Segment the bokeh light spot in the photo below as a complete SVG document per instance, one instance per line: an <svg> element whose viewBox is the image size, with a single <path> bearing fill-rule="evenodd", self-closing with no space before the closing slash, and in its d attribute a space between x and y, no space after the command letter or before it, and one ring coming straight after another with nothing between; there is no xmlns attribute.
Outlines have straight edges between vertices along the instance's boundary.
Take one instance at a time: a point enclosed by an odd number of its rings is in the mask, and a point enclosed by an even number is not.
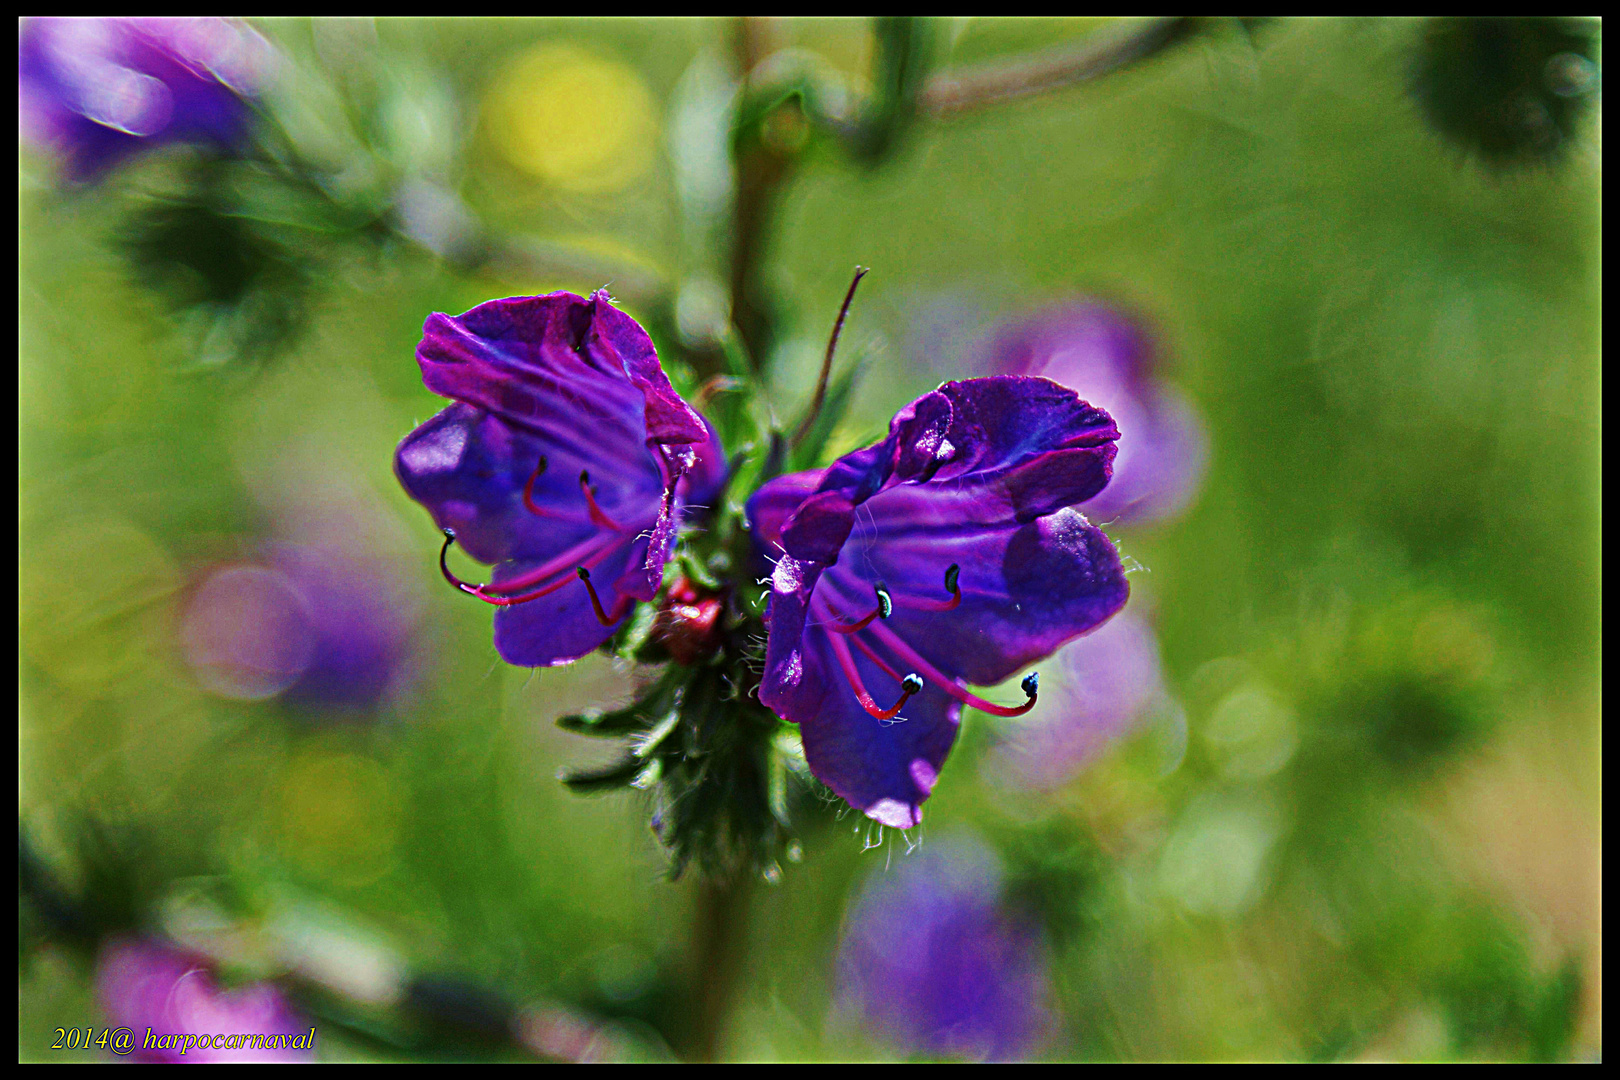
<svg viewBox="0 0 1620 1080"><path fill-rule="evenodd" d="M365 884L381 876L393 865L401 802L385 770L375 762L355 754L309 754L293 761L282 779L279 841L283 853L292 863L312 873L351 885Z"/></svg>
<svg viewBox="0 0 1620 1080"><path fill-rule="evenodd" d="M644 174L653 162L658 136L653 99L635 71L622 64L570 46L544 45L521 54L497 78L487 103L490 132L501 155L517 169L567 191L590 193L623 189Z"/></svg>
<svg viewBox="0 0 1620 1080"><path fill-rule="evenodd" d="M312 659L316 644L313 615L298 588L281 572L263 567L235 566L216 572L201 586L186 612L181 631L181 643L198 681L209 691L231 699L258 700L278 694L296 682Z"/></svg>

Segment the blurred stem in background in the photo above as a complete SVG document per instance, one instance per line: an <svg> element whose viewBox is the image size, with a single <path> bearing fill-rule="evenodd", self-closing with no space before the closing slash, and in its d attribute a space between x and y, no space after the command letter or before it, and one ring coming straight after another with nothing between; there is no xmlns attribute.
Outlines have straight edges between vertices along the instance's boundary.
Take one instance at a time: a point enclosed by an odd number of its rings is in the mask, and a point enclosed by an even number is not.
<svg viewBox="0 0 1620 1080"><path fill-rule="evenodd" d="M694 1019L692 1045L684 1049L687 1060L706 1062L718 1061L721 1039L743 965L743 948L754 889L753 877L740 876L730 880L703 879L698 886L692 950L694 986L690 1003Z"/></svg>
<svg viewBox="0 0 1620 1080"><path fill-rule="evenodd" d="M1191 17L1167 17L1144 20L1100 31L1075 44L1036 54L989 62L941 74L930 79L917 104L925 114L939 118L1072 86L1115 72L1189 38L1208 20Z"/></svg>

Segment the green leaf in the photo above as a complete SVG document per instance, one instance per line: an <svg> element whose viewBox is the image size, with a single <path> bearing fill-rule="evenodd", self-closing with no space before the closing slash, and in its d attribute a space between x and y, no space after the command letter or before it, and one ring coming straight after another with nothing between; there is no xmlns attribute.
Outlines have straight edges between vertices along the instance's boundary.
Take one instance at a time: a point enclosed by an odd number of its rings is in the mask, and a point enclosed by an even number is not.
<svg viewBox="0 0 1620 1080"><path fill-rule="evenodd" d="M622 708L607 711L597 710L560 716L557 721L559 727L575 733L601 737L616 737L646 731L654 725L653 718L665 715L671 708L676 696L661 683L651 693Z"/></svg>
<svg viewBox="0 0 1620 1080"><path fill-rule="evenodd" d="M630 786L642 771L644 764L640 759L631 756L595 769L564 770L559 777L563 783L576 793L583 794L601 793Z"/></svg>
<svg viewBox="0 0 1620 1080"><path fill-rule="evenodd" d="M681 717L678 701L676 707L671 709L653 728L644 734L633 736L630 741L632 755L637 758L646 759L677 728Z"/></svg>

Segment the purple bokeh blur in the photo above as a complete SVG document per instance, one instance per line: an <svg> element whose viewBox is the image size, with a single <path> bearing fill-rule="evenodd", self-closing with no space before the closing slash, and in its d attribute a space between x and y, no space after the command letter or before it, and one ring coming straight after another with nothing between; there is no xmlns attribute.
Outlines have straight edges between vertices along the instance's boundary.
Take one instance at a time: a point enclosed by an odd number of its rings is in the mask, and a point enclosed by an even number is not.
<svg viewBox="0 0 1620 1080"><path fill-rule="evenodd" d="M1177 391L1155 377L1156 349L1154 338L1143 324L1098 301L1075 301L1006 323L993 336L980 371L1044 376L1075 390L1088 402L1106 410L1120 429L1113 475L1108 487L1081 508L1094 522L1136 525L1175 519L1191 505L1207 466L1208 442L1204 427L1193 408Z"/></svg>
<svg viewBox="0 0 1620 1080"><path fill-rule="evenodd" d="M905 1052L935 1056L999 1060L1018 1060L1038 1051L1051 1029L1045 947L1038 929L1001 907L1002 871L995 855L974 838L952 837L873 872L848 913L839 957L838 990L841 1006Z"/></svg>
<svg viewBox="0 0 1620 1080"><path fill-rule="evenodd" d="M153 939L114 938L105 943L98 958L96 978L97 998L109 1026L130 1028L133 1048L127 1059L148 1063L268 1062L297 1063L313 1061L312 1049L270 1048L217 1049L201 1046L147 1049L148 1033L157 1041L168 1035L273 1035L310 1037L311 1022L294 1011L280 990L268 983L256 983L229 990L219 988L205 959Z"/></svg>
<svg viewBox="0 0 1620 1080"><path fill-rule="evenodd" d="M1042 670L1042 705L1027 717L1005 725L998 747L985 759L985 770L996 783L1020 790L1050 790L1064 784L1116 737L1127 733L1154 708L1166 701L1157 639L1150 625L1127 608L1094 632L1063 647Z"/></svg>
<svg viewBox="0 0 1620 1080"><path fill-rule="evenodd" d="M414 632L418 616L415 602L376 566L326 547L280 543L271 546L262 561L229 565L212 572L194 593L180 626L181 645L198 680L210 691L235 700L258 700L276 696L296 704L328 711L366 713L397 699L414 675Z"/></svg>
<svg viewBox="0 0 1620 1080"><path fill-rule="evenodd" d="M96 180L120 162L143 149L178 142L236 146L246 131L250 112L245 100L263 89L274 59L269 44L255 31L235 21L217 18L77 18L35 17L22 22L19 33L19 128L24 139L51 147L62 158L67 174L78 181Z"/></svg>

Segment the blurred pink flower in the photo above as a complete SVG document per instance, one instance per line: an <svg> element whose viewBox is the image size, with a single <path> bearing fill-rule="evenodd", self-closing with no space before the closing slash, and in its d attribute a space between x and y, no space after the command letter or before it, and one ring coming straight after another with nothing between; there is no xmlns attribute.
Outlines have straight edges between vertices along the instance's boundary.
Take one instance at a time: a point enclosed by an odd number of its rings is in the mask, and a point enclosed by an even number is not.
<svg viewBox="0 0 1620 1080"><path fill-rule="evenodd" d="M217 985L206 961L179 948L149 939L117 938L106 942L97 961L96 994L110 1026L130 1028L134 1048L130 1059L150 1063L268 1062L300 1063L313 1061L311 1023L293 1010L279 989L268 983L255 983L227 991ZM210 1044L216 1034L227 1038L253 1035L301 1037L300 1046L216 1048ZM209 1036L210 1045L183 1046L185 1035ZM165 1036L181 1035L179 1044Z"/></svg>

